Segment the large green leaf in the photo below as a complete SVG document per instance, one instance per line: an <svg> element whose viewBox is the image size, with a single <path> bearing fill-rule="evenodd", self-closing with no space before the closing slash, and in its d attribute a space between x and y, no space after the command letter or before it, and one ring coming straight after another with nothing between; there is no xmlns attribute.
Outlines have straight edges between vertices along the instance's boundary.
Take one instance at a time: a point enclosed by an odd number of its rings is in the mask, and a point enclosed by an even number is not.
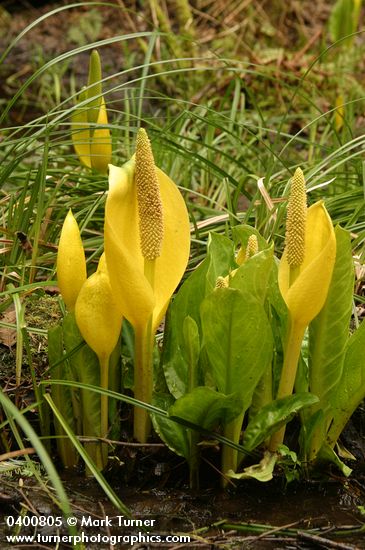
<svg viewBox="0 0 365 550"><path fill-rule="evenodd" d="M326 411L329 405L329 399L332 392L337 393L337 387L342 374L344 355L349 333L349 326L352 310L354 271L350 237L349 233L337 226L335 230L336 238L336 260L332 278L325 304L318 316L312 321L309 327L309 387L311 392L319 397L322 410Z"/></svg>
<svg viewBox="0 0 365 550"><path fill-rule="evenodd" d="M63 341L63 333L61 325L57 325L48 330L48 353L49 363L51 367L51 379L66 379L70 378L70 370L67 362L62 360L64 354ZM75 391L68 387L64 386L53 385L51 388L52 397L56 405L73 431L75 431L76 427L75 417L77 416L77 411L75 411L73 405L72 392ZM78 455L74 447L67 437L56 417L55 416L54 421L55 434L61 438L57 440L57 449L63 465L66 467L74 467L78 461ZM53 364L56 367L52 368Z"/></svg>
<svg viewBox="0 0 365 550"><path fill-rule="evenodd" d="M198 374L197 370L200 352L200 339L198 326L194 320L188 315L184 320L183 326L184 346L182 350L185 360L188 366L188 391L192 391L192 389L198 385Z"/></svg>
<svg viewBox="0 0 365 550"><path fill-rule="evenodd" d="M165 444L175 453L180 456L182 456L188 460L190 456L189 431L187 428L167 417L152 413L151 416L153 426L156 432ZM171 395L165 394L155 394L153 397L153 404L163 410L167 411L174 404L174 399Z"/></svg>
<svg viewBox="0 0 365 550"><path fill-rule="evenodd" d="M269 437L290 421L297 412L303 408L312 405L318 401L318 397L309 393L301 393L292 395L273 401L262 408L250 421L245 431L242 444L248 451L252 451Z"/></svg>
<svg viewBox="0 0 365 550"><path fill-rule="evenodd" d="M328 441L331 446L335 444L346 424L353 413L365 397L365 356L364 352L365 346L365 322L363 322L349 340L345 356L342 377L337 387L337 391L332 393L331 400L333 411L333 420L328 435Z"/></svg>
<svg viewBox="0 0 365 550"><path fill-rule="evenodd" d="M264 303L268 289L270 277L274 262L273 247L270 247L256 254L244 262L238 269L230 281L230 287L239 289L250 293L262 303Z"/></svg>
<svg viewBox="0 0 365 550"><path fill-rule="evenodd" d="M205 299L201 307L201 317L203 333L203 343L209 362L213 378L217 387L220 392L227 395L237 392L242 401L242 409L245 410L250 406L254 390L265 370L271 362L273 346L271 329L263 306L256 298L249 294L243 294L240 290L229 288L218 288Z"/></svg>
<svg viewBox="0 0 365 550"><path fill-rule="evenodd" d="M176 399L185 394L188 390L189 369L186 359L184 335L182 329L185 319L188 315L193 319L200 331L200 306L207 293L211 292L214 287L217 277L221 275L227 275L233 259L233 246L231 240L213 233L210 238L207 257L200 265L188 278L182 286L171 304L167 315L163 355L162 359L166 380L169 390Z"/></svg>
<svg viewBox="0 0 365 550"><path fill-rule="evenodd" d="M207 387L201 386L194 389L189 393L177 400L169 409L169 416L172 418L180 418L209 430L213 428L219 421L229 422L239 415L241 411L241 399L235 394L229 395L225 395Z"/></svg>

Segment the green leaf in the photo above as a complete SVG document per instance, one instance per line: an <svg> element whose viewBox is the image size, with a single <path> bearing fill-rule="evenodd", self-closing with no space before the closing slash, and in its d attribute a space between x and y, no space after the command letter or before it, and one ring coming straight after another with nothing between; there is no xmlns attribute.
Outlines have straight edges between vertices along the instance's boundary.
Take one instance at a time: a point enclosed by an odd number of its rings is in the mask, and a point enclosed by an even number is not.
<svg viewBox="0 0 365 550"><path fill-rule="evenodd" d="M188 433L188 429L167 417L152 413L151 417L154 429L161 439L168 447L172 451L178 455L182 456L188 460L190 456L190 449ZM174 401L173 396L166 394L154 394L153 399L153 404L161 409L166 411L173 405Z"/></svg>
<svg viewBox="0 0 365 550"><path fill-rule="evenodd" d="M351 476L352 469L342 462L333 449L328 444L324 444L321 448L318 454L318 461L321 462L327 463L329 462L335 464L338 469L347 477Z"/></svg>
<svg viewBox="0 0 365 550"><path fill-rule="evenodd" d="M207 258L206 258L208 266L206 274L206 284L205 295L214 290L218 276L227 276L231 268L235 267L233 243L225 237L219 234L211 233L209 237L207 254Z"/></svg>
<svg viewBox="0 0 365 550"><path fill-rule="evenodd" d="M238 289L249 293L262 303L265 301L272 269L274 262L273 247L270 247L256 254L247 260L239 267L234 275L230 280L230 287Z"/></svg>
<svg viewBox="0 0 365 550"><path fill-rule="evenodd" d="M198 384L198 375L197 371L200 352L200 340L198 327L195 321L189 316L184 319L183 328L183 332L185 344L183 350L184 358L188 366L188 391L192 391Z"/></svg>
<svg viewBox="0 0 365 550"><path fill-rule="evenodd" d="M225 474L230 478L239 480L244 479L253 478L261 482L266 482L271 480L273 476L273 472L275 467L276 462L278 461L279 457L276 453L272 454L273 453L266 452L263 458L260 463L246 468L240 473L236 473L231 470Z"/></svg>
<svg viewBox="0 0 365 550"><path fill-rule="evenodd" d="M365 346L365 323L363 322L349 340L345 356L342 377L337 387L337 391L332 393L331 400L333 411L333 420L328 435L328 443L333 446L353 413L365 397L365 356L364 352Z"/></svg>
<svg viewBox="0 0 365 550"><path fill-rule="evenodd" d="M183 352L185 360L191 369L194 371L199 359L200 349L200 343L199 330L197 324L192 317L188 316L184 318L183 327L183 333L185 345L183 349ZM194 379L194 376L189 377ZM193 387L189 388L193 390Z"/></svg>
<svg viewBox="0 0 365 550"><path fill-rule="evenodd" d="M169 308L167 316L162 360L167 384L172 395L177 399L188 391L189 383L189 367L184 350L186 344L182 328L186 317L190 316L195 322L200 332L200 306L207 293L211 292L219 275L228 274L233 256L233 246L230 240L219 235L211 234L207 257L183 284Z"/></svg>
<svg viewBox="0 0 365 550"><path fill-rule="evenodd" d="M265 370L271 362L273 346L273 342L271 330L263 305L255 298L249 294L243 294L240 290L229 288L218 288L205 299L201 307L201 317L203 333L203 344L208 357L212 376L219 391L224 394L238 393L242 401L242 407L244 411L250 406L254 390Z"/></svg>
<svg viewBox="0 0 365 550"><path fill-rule="evenodd" d="M320 398L320 406L325 413L329 405L329 399L332 392L337 393L337 387L341 378L345 351L349 333L349 326L352 310L354 275L354 270L350 236L348 232L337 226L335 230L336 240L336 259L332 278L325 304L318 316L309 324L309 390Z"/></svg>
<svg viewBox="0 0 365 550"><path fill-rule="evenodd" d="M228 422L236 417L240 414L242 408L240 399L236 394L228 395L224 395L210 388L201 386L194 389L189 393L179 399L170 407L169 412L170 418L180 418L209 430L213 428L220 421Z"/></svg>
<svg viewBox="0 0 365 550"><path fill-rule="evenodd" d="M269 437L290 421L296 413L305 407L307 407L319 401L317 396L309 393L291 395L274 401L263 407L250 421L245 431L242 444L247 451L252 451Z"/></svg>
<svg viewBox="0 0 365 550"><path fill-rule="evenodd" d="M50 366L56 365L51 371L51 379L69 379L71 374L67 361L62 362L61 360L64 354L63 343L63 333L61 325L57 325L48 330L48 356ZM67 422L71 427L74 432L76 428L75 418L77 413L74 409L72 395L75 390L65 386L52 385L51 388L51 394L54 402ZM55 435L64 437L57 439L57 449L63 465L66 467L75 467L78 461L78 455L74 447L67 437L56 417L54 417L54 423Z"/></svg>
<svg viewBox="0 0 365 550"><path fill-rule="evenodd" d="M323 412L320 408L312 414L304 415L302 417L302 423L299 438L299 443L300 447L301 455L307 461L311 454L312 445L314 441L314 436L318 437L320 442L324 441L326 434L324 427L325 423L324 422L325 417ZM317 451L315 448L315 455Z"/></svg>

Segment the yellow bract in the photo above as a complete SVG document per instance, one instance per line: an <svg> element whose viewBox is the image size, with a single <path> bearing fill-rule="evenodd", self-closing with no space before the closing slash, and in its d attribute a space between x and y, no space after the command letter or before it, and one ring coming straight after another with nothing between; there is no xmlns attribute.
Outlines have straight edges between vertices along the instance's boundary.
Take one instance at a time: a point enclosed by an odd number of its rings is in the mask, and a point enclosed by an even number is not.
<svg viewBox="0 0 365 550"><path fill-rule="evenodd" d="M90 347L97 355L100 360L108 358L116 346L121 330L122 322L122 318L117 307L110 284L105 262L102 255L99 265L98 270L86 280L79 293L76 304L75 311L76 322L84 339Z"/></svg>
<svg viewBox="0 0 365 550"><path fill-rule="evenodd" d="M134 157L121 168L109 165L109 193L106 203L105 226L105 254L110 280L121 314L127 318L135 328L142 329L148 322L152 314L152 334L156 330L167 308L170 298L183 275L188 261L190 245L190 231L188 215L185 203L176 185L166 174L156 167L163 214L163 237L160 256L154 259L154 289L145 274L145 261L141 251L137 191L135 183L135 159Z"/></svg>
<svg viewBox="0 0 365 550"><path fill-rule="evenodd" d="M85 256L78 225L70 209L64 221L62 229L58 248L57 263L57 273L58 285L65 303L69 311L74 311L76 300L79 292L87 277L86 268Z"/></svg>
<svg viewBox="0 0 365 550"><path fill-rule="evenodd" d="M305 232L305 247L303 263L298 267L298 274L294 282L290 286L290 268L287 258L287 249L285 249L279 266L279 288L288 308L291 318L296 324L305 327L318 315L325 302L332 276L336 254L336 240L331 219L322 200L308 208Z"/></svg>

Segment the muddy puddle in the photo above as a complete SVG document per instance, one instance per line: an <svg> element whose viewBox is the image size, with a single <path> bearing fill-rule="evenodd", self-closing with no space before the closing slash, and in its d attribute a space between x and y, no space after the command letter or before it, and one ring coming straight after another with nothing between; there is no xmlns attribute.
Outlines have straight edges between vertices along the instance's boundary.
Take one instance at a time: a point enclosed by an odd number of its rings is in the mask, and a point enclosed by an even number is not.
<svg viewBox="0 0 365 550"><path fill-rule="evenodd" d="M190 491L186 489L137 489L114 484L113 488L119 497L130 509L133 520L129 519L112 506L95 482L74 474L64 481L72 505L74 517L86 549L106 550L130 548L144 550L163 548L172 550L185 549L280 549L334 548L338 550L365 549L365 486L364 479L337 480L324 483L311 483L291 484L285 487L281 479L264 485L257 482L242 482L233 490L226 491L205 489L200 491ZM54 527L22 528L20 534L39 537L32 543L8 543L5 536L15 532L6 526L5 517L9 515L17 517L23 504L36 515L58 517L59 512L33 480L24 480L22 490L8 482L1 484L0 500L1 504L0 546L1 550L12 550L24 548L38 548L66 550L73 547L74 541L63 542L55 539L55 535L67 536L67 528L63 525L59 530ZM165 542L163 537L172 535L173 539Z"/></svg>

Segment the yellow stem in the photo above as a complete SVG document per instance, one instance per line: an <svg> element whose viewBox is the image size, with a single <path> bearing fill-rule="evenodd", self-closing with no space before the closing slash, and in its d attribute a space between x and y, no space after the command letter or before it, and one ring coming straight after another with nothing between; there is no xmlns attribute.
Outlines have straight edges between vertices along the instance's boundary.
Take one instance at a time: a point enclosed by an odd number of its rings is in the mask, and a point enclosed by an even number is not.
<svg viewBox="0 0 365 550"><path fill-rule="evenodd" d="M154 336L152 329L152 315L145 327L135 327L135 334L134 397L139 400L146 403L151 403L152 399L153 383L153 358ZM134 414L134 438L141 443L145 443L150 435L151 427L151 422L149 412L139 407L135 407ZM145 259L144 268L144 274L154 291L155 265L155 261Z"/></svg>
<svg viewBox="0 0 365 550"><path fill-rule="evenodd" d="M284 360L277 396L278 399L291 395L293 392L301 346L305 330L305 326L299 325L290 319L289 320L289 328L284 351ZM285 426L274 434L271 438L269 447L271 451L275 452L279 446L283 443L285 432Z"/></svg>

